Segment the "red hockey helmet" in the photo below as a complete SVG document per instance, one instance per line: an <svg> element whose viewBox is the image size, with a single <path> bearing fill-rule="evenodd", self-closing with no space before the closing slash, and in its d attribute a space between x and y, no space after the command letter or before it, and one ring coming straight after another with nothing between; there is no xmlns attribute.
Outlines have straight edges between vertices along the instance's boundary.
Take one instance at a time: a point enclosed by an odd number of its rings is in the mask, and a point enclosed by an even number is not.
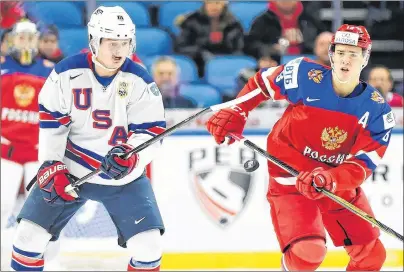
<svg viewBox="0 0 404 272"><path fill-rule="evenodd" d="M346 24L342 24L344 25L340 26L332 38L329 50L330 59L336 44L341 44L357 46L364 50L364 62L362 66L362 70L367 64L370 56L372 42L370 36L368 32L364 26L359 26Z"/></svg>

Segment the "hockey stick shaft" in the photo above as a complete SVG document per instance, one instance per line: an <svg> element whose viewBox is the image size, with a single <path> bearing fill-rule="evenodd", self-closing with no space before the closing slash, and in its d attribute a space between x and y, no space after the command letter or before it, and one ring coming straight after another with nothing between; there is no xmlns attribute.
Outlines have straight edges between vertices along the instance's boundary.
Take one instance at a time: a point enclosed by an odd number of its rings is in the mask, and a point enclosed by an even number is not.
<svg viewBox="0 0 404 272"><path fill-rule="evenodd" d="M377 226L382 231L402 241L403 241L403 235L400 234L371 216L366 213L352 204L340 197L325 189L321 188L315 188L320 192L324 194L324 195L342 206L350 211L368 222L373 226ZM295 169L271 155L265 150L261 148L243 136L232 133L230 133L229 136L239 142L243 144L252 150L258 153L264 157L269 161L296 177L299 175L299 172Z"/></svg>
<svg viewBox="0 0 404 272"><path fill-rule="evenodd" d="M200 111L168 129L162 133L156 136L136 147L128 152L120 156L124 159L129 158L132 154L137 153L141 151L151 145L157 142L170 135L180 128L206 113L213 112L226 108L234 106L238 104L246 101L258 95L262 91L259 89L255 89L254 91L250 92L245 95L230 101L208 107ZM100 173L102 171L98 168L75 182L72 184L67 186L65 190L66 192L70 192L75 187L79 186L88 181L87 180Z"/></svg>

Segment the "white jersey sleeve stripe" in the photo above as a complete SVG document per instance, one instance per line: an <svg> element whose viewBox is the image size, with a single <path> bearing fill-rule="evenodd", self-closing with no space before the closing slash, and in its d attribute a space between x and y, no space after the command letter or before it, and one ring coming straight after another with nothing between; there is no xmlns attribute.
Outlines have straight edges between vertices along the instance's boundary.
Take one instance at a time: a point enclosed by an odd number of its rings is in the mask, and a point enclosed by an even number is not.
<svg viewBox="0 0 404 272"><path fill-rule="evenodd" d="M63 114L59 112L55 111L54 112L47 110L44 106L40 104L39 107L39 116L40 128L57 128L62 125L66 126L67 128L71 123L71 118L67 114Z"/></svg>
<svg viewBox="0 0 404 272"><path fill-rule="evenodd" d="M164 121L158 121L156 122L145 123L139 124L130 124L129 127L129 132L128 137L129 139L132 134L138 134L142 133L147 134L153 136L155 136L164 132L166 127L166 122Z"/></svg>
<svg viewBox="0 0 404 272"><path fill-rule="evenodd" d="M157 122L153 122L138 124L132 124L134 123L129 124L129 131L133 131L134 132L138 129L149 129L153 127L160 127L165 128L166 126L166 122L164 121L155 121Z"/></svg>
<svg viewBox="0 0 404 272"><path fill-rule="evenodd" d="M380 157L376 151L366 152L362 150L359 150L355 156L359 159L362 159L368 165L370 169L374 170L381 162L382 158Z"/></svg>
<svg viewBox="0 0 404 272"><path fill-rule="evenodd" d="M91 151L81 147L75 144L69 139L68 139L65 156L71 160L72 160L86 168L92 171L93 171L99 168L101 164L103 157ZM104 179L111 179L110 177L102 173L99 176Z"/></svg>

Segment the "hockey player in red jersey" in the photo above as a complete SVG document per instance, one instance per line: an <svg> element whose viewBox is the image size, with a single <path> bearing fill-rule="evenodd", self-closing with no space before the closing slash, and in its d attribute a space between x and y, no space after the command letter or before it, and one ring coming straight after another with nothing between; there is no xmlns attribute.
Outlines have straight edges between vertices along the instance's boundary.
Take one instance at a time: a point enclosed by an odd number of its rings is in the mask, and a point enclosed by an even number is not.
<svg viewBox="0 0 404 272"><path fill-rule="evenodd" d="M1 166L1 227L4 229L12 212L21 182L23 179L27 184L36 173L39 167L38 158L38 146L39 120L38 95L46 79L53 67L53 63L36 57L37 51L37 30L34 23L27 21L16 23L10 35L13 43L10 49L10 55L0 57L1 69L1 112L2 116L1 127Z"/></svg>
<svg viewBox="0 0 404 272"><path fill-rule="evenodd" d="M7 222L7 219L14 205L20 184L23 177L25 181L29 182L30 178L35 174L39 166L38 162L38 153L37 149L39 128L38 95L46 79L32 75L12 73L14 74L2 76L1 85L2 92L1 93L2 126L1 139L2 146L1 159L2 168L1 169L2 229Z"/></svg>
<svg viewBox="0 0 404 272"><path fill-rule="evenodd" d="M344 24L334 34L329 50L331 67L322 66L304 58L299 58L277 67L262 69L251 78L239 94L241 96L258 88L263 92L259 95L230 109L221 110L210 118L207 123L207 128L218 144L223 143L228 132L242 133L248 114L262 102L268 99L279 100L287 99L290 104L267 137L267 149L269 153L301 172L297 178L292 176L273 164L268 162L270 178L267 196L271 209L271 216L273 224L283 256L281 261L283 270L315 270L320 266L326 254L326 240L325 227L335 246L343 246L351 259L346 270L380 270L386 258L386 251L379 238L379 230L370 224L319 193L313 185L329 190L353 204L367 213L373 215L369 202L360 186L371 174L382 158L389 143L391 130L395 124L394 116L389 106L379 92L368 84L359 80L360 72L367 64L371 49L371 39L365 27Z"/></svg>

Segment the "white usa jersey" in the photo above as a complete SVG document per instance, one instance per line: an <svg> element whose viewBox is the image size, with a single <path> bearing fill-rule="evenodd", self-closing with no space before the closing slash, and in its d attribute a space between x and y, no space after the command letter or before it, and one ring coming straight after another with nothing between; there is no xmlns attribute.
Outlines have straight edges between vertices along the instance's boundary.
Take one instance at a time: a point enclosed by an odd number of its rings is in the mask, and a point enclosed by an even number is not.
<svg viewBox="0 0 404 272"><path fill-rule="evenodd" d="M92 69L91 53L83 53L65 59L57 64L44 85L39 95L40 121L39 146L39 160L42 162L50 160L63 161L67 166L70 173L80 178L99 167L103 158L112 147L121 143L126 142L136 147L154 136L163 132L166 126L162 98L156 84L144 68L127 58L111 83L105 88L98 82ZM90 183L118 186L130 183L144 173L145 166L151 162L161 144L160 141L139 152L139 165L127 176L119 180L115 180L102 173L89 180Z"/></svg>

